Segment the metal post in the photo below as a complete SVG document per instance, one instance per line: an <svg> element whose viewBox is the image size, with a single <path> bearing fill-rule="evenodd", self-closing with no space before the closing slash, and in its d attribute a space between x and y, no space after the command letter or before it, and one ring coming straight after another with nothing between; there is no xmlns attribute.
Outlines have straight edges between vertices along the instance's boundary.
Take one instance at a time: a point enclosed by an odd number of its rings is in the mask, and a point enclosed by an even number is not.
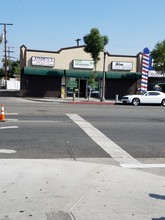
<svg viewBox="0 0 165 220"><path fill-rule="evenodd" d="M106 53L104 50L103 64L103 73L102 86L101 100L101 101L105 101L105 63L106 57Z"/></svg>
<svg viewBox="0 0 165 220"><path fill-rule="evenodd" d="M73 101L75 101L75 95L76 97L75 91L73 91Z"/></svg>
<svg viewBox="0 0 165 220"><path fill-rule="evenodd" d="M118 103L118 94L116 94L115 99L115 103Z"/></svg>

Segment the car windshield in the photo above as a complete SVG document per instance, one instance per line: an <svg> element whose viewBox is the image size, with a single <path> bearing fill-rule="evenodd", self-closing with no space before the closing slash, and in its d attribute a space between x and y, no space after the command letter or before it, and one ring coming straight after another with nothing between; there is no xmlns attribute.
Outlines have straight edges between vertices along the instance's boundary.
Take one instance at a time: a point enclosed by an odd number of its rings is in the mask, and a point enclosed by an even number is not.
<svg viewBox="0 0 165 220"><path fill-rule="evenodd" d="M143 95L147 94L147 92L142 92L141 95Z"/></svg>

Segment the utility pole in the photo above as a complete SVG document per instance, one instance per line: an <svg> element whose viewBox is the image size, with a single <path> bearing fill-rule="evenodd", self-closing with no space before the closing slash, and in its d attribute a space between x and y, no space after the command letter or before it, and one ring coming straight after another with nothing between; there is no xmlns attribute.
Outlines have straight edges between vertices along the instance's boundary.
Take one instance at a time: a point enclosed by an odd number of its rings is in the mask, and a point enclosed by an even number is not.
<svg viewBox="0 0 165 220"><path fill-rule="evenodd" d="M11 49L15 48L13 47L8 46L8 52L7 50L8 56L7 55L8 59L8 64L9 66L8 70L10 70L11 64L10 66L11 62L10 64L11 58L11 57L10 53L14 53L15 52L9 49L13 48Z"/></svg>
<svg viewBox="0 0 165 220"><path fill-rule="evenodd" d="M0 23L0 25L3 25L4 27L4 53L5 51L4 60L4 66L5 78L6 83L7 81L7 43L6 30L6 26L10 25L14 25L13 24L5 23Z"/></svg>

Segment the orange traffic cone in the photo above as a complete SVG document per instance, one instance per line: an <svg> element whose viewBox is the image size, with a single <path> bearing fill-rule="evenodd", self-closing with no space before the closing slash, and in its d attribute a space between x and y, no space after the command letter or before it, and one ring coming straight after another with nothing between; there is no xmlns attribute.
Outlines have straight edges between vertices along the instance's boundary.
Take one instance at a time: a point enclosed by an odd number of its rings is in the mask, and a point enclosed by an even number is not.
<svg viewBox="0 0 165 220"><path fill-rule="evenodd" d="M4 108L4 104L1 104L1 108L0 117L0 122L4 122L5 120Z"/></svg>

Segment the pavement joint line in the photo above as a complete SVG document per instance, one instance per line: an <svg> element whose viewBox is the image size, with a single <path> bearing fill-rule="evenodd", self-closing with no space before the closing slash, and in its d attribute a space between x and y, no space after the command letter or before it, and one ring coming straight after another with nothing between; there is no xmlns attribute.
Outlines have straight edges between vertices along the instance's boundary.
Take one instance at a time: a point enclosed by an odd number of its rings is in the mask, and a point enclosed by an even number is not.
<svg viewBox="0 0 165 220"><path fill-rule="evenodd" d="M78 115L76 114L66 114L69 118L81 128L84 132L108 154L116 161L120 164L141 164L141 162L140 162L134 158L129 154L125 151L119 146L106 136L100 131L91 124Z"/></svg>

